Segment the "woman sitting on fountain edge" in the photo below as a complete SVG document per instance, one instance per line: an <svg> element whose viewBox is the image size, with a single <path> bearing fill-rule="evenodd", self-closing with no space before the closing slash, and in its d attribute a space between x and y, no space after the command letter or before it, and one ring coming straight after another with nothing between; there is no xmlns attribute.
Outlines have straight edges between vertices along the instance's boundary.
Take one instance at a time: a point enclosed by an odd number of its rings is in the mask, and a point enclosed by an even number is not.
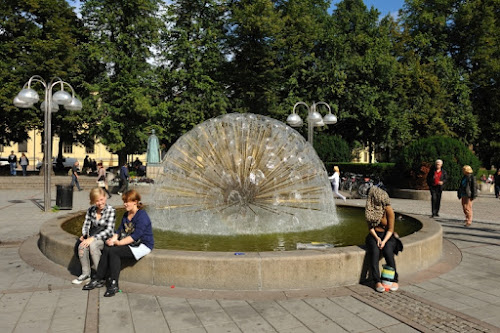
<svg viewBox="0 0 500 333"><path fill-rule="evenodd" d="M398 242L394 234L395 214L390 204L390 200L387 192L375 186L370 189L366 203L365 214L369 229L369 233L366 238L365 243L369 258L369 265L372 279L375 284L375 290L378 292L383 292L386 290L384 286L381 282L381 277L379 267L379 261L381 252L386 260L387 265L393 268L395 273L390 290L394 291L398 290L398 276L395 263L394 254L400 250Z"/></svg>
<svg viewBox="0 0 500 333"><path fill-rule="evenodd" d="M118 282L121 266L121 258L132 258L137 261L151 252L154 246L154 242L151 221L148 215L142 208L141 198L138 192L134 190L129 190L122 195L122 199L126 210L119 227L113 236L107 240L97 269L97 273L94 279L84 286L82 290L90 290L104 286L106 276L107 278L107 289L103 297L110 297L115 295L119 290Z"/></svg>

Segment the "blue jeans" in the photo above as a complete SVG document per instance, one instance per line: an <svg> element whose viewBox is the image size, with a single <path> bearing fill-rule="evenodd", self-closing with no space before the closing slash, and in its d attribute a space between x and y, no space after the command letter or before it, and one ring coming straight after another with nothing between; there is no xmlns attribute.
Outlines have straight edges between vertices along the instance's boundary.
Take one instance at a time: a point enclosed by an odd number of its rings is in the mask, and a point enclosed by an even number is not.
<svg viewBox="0 0 500 333"><path fill-rule="evenodd" d="M15 176L16 174L16 169L17 163L10 162L10 174Z"/></svg>
<svg viewBox="0 0 500 333"><path fill-rule="evenodd" d="M80 192L81 190L78 179L75 174L72 174L72 180L70 186L73 187L76 183L76 186Z"/></svg>

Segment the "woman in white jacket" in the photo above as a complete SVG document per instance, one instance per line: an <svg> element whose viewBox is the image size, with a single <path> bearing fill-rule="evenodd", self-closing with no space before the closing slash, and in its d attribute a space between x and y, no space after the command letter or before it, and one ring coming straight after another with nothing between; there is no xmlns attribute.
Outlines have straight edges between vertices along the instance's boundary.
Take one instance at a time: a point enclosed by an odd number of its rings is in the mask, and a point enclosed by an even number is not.
<svg viewBox="0 0 500 333"><path fill-rule="evenodd" d="M333 169L334 171L333 175L328 178L331 180L331 181L334 194L343 200L346 201L346 197L341 194L338 192L340 181L340 176L339 167L335 165Z"/></svg>

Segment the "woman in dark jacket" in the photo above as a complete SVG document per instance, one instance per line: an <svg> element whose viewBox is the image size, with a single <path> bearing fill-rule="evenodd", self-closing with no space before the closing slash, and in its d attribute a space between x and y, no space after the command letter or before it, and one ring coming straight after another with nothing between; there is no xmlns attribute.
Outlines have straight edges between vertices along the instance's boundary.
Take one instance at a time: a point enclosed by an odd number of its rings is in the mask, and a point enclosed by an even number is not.
<svg viewBox="0 0 500 333"><path fill-rule="evenodd" d="M83 287L83 290L90 290L104 286L106 276L108 279L108 285L103 297L109 297L113 296L119 291L118 282L121 266L121 258L128 258L138 260L152 251L154 244L151 221L147 213L142 208L141 198L138 192L134 190L129 190L121 196L126 210L121 223L118 229L112 237L106 240L104 249L98 267L96 277Z"/></svg>
<svg viewBox="0 0 500 333"><path fill-rule="evenodd" d="M473 201L477 196L476 182L474 177L472 168L468 165L465 165L462 169L464 175L460 183L457 194L459 199L461 199L462 206L465 217L464 226L468 227L471 225L473 213L472 209L472 205Z"/></svg>

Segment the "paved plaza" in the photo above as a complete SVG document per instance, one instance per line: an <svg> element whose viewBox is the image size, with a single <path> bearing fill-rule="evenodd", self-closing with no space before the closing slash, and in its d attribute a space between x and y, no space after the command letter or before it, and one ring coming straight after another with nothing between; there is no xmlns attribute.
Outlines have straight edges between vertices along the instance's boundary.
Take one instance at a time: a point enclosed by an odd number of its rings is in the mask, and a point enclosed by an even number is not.
<svg viewBox="0 0 500 333"><path fill-rule="evenodd" d="M363 285L317 290L257 292L190 290L172 286L158 287L122 282L122 292L111 298L103 298L104 288L86 292L69 282L74 278L64 267L51 263L39 252L36 245L39 228L47 219L67 215L69 211L44 213L40 208L43 203L43 189L37 185L29 186L16 189L0 189L0 332L169 332L184 333L207 332L420 332L500 332L500 201L491 194L481 194L474 204L474 222L471 228L463 228L463 215L459 201L443 201L438 221L444 229L443 259L433 267L412 276L400 276L401 287L399 291L380 294ZM397 212L428 216L430 212L430 201L392 199L393 206ZM85 191L74 193L72 212L88 208L88 186ZM117 206L122 204L119 195L114 195L109 204ZM364 207L365 200L350 199L350 203ZM146 193L142 199L146 203L151 200Z"/></svg>

